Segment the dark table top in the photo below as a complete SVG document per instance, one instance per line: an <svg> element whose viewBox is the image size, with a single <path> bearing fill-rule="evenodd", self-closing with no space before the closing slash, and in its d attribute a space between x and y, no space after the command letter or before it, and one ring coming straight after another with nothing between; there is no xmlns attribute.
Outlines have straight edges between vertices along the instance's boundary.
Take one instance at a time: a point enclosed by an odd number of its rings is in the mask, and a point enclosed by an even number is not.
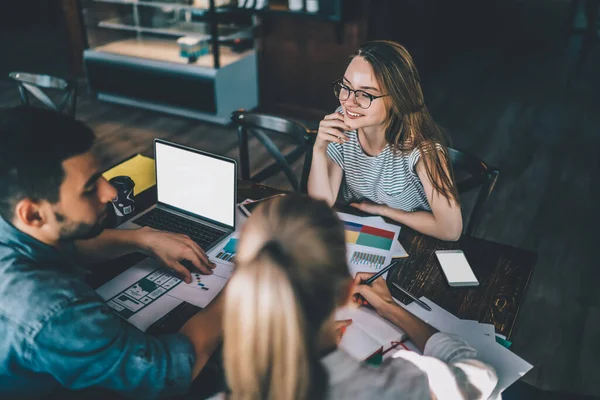
<svg viewBox="0 0 600 400"><path fill-rule="evenodd" d="M460 318L494 324L497 332L510 337L513 328L538 255L533 252L473 237L463 236L458 242L446 242L423 235L406 227L402 227L399 240L409 254L407 258L401 260L389 273L388 284L393 295L398 299L407 304L413 301L393 286L390 282L396 282L417 297L426 296L440 306ZM449 286L433 251L443 249L462 249L481 285L474 288L457 288ZM94 275L90 282L95 287L99 286L142 259L142 255L134 254L103 266L100 273ZM247 199L258 199L283 192L270 187L241 181L238 184L237 202ZM136 196L136 210L133 217L156 202L156 191L154 187ZM335 208L340 211L360 215L359 211L351 207L339 205ZM388 219L386 222L396 223Z"/></svg>

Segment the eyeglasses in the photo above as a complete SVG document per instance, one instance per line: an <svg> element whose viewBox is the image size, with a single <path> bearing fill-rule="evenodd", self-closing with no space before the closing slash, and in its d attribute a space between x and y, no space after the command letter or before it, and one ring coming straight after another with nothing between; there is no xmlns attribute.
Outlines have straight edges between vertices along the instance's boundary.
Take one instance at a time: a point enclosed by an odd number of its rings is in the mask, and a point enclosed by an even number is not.
<svg viewBox="0 0 600 400"><path fill-rule="evenodd" d="M349 99L351 93L354 93L355 103L361 108L365 109L369 108L373 100L383 97L388 96L388 94L384 95L376 96L370 94L362 90L354 90L343 84L339 81L332 82L334 90L334 95L341 101L345 101Z"/></svg>

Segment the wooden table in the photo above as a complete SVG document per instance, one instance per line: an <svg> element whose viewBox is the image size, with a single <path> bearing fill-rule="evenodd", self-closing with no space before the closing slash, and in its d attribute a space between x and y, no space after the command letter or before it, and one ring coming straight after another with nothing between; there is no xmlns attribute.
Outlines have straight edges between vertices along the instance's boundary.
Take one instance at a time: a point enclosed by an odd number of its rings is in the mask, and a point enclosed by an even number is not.
<svg viewBox="0 0 600 400"><path fill-rule="evenodd" d="M389 283L395 282L417 296L426 296L434 302L460 318L494 324L497 332L510 337L522 301L537 258L536 253L480 239L464 236L457 242L445 242L418 233L403 226L399 240L410 256L400 261L389 274L388 281L392 294L398 299L408 304L411 300ZM434 251L440 249L459 249L463 250L480 283L478 288L453 288L448 285L435 256ZM96 288L140 260L142 255L131 255L103 267L101 274L96 274L90 283ZM238 202L248 198L257 199L283 192L275 188L239 181L237 197ZM134 216L156 202L156 191L154 187L136 196L136 209ZM345 206L338 206L339 211L361 215L358 210ZM123 221L114 221L115 224Z"/></svg>

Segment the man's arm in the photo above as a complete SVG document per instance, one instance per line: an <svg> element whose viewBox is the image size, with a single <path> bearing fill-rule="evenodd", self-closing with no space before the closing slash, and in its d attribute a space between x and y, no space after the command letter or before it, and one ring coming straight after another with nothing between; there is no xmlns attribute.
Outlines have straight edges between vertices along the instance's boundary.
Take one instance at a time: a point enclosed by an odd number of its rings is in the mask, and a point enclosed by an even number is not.
<svg viewBox="0 0 600 400"><path fill-rule="evenodd" d="M224 300L223 292L221 292L208 306L188 320L183 326L179 332L188 337L194 347L195 353L195 363L192 370L192 380L196 378L208 361L211 355L215 350L221 341L223 334L223 322Z"/></svg>
<svg viewBox="0 0 600 400"><path fill-rule="evenodd" d="M142 246L139 230L126 230L106 229L98 236L94 238L85 240L79 240L75 242L77 261L84 263L96 263L114 259L133 252L140 251Z"/></svg>
<svg viewBox="0 0 600 400"><path fill-rule="evenodd" d="M205 274L211 274L215 265L209 261L205 253L198 244L191 240L188 236L184 235L161 231L145 227L137 230L118 230L110 229L106 230L96 238L75 242L76 256L79 262L90 263L106 261L137 251L156 259L166 266L176 271L188 284L191 279L190 271L182 265L181 261L185 260Z"/></svg>
<svg viewBox="0 0 600 400"><path fill-rule="evenodd" d="M181 334L168 335L156 337L143 333L117 316L100 298L92 294L88 294L62 308L49 318L40 331L32 338L29 363L32 370L50 374L66 388L77 390L93 386L109 389L131 397L153 398L186 393L192 380L192 371L196 363L196 353L194 347L188 338ZM198 338L204 334L204 330L198 330L195 334ZM207 327L208 332L214 331ZM205 324L211 323L205 319Z"/></svg>

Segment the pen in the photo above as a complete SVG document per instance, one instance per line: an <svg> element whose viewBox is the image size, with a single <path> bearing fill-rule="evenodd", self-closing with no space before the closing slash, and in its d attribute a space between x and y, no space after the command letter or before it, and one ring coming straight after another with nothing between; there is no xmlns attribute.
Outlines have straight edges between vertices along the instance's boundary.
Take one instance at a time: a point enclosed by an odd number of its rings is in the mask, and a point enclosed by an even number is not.
<svg viewBox="0 0 600 400"><path fill-rule="evenodd" d="M409 297L416 303L428 311L432 311L431 307L411 294L411 293L404 289L396 283L392 282L393 285L402 292Z"/></svg>
<svg viewBox="0 0 600 400"><path fill-rule="evenodd" d="M380 277L394 266L396 265L397 261L398 260L394 260L387 266L382 269L374 275L368 279L361 283L364 284L369 285L375 281L376 279Z"/></svg>

